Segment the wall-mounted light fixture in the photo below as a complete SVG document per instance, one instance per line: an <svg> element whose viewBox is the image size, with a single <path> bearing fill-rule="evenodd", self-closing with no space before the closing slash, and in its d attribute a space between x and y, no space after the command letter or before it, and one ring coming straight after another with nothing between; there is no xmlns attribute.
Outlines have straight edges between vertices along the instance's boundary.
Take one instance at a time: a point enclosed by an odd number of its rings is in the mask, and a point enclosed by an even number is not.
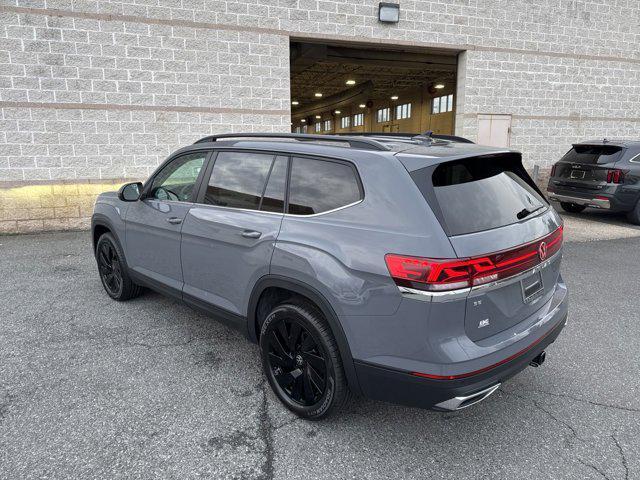
<svg viewBox="0 0 640 480"><path fill-rule="evenodd" d="M399 23L399 14L400 8L399 4L394 3L380 2L379 5L379 21L385 23Z"/></svg>

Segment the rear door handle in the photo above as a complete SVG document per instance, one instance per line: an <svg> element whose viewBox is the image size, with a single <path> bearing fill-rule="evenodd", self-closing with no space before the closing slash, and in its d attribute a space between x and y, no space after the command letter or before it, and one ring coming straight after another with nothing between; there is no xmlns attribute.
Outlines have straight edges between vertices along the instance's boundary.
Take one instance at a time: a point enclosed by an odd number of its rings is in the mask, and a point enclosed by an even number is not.
<svg viewBox="0 0 640 480"><path fill-rule="evenodd" d="M166 219L168 223L176 225L182 223L182 219L178 217L171 217Z"/></svg>
<svg viewBox="0 0 640 480"><path fill-rule="evenodd" d="M244 230L241 234L243 237L248 238L257 239L261 237L261 232L253 230Z"/></svg>

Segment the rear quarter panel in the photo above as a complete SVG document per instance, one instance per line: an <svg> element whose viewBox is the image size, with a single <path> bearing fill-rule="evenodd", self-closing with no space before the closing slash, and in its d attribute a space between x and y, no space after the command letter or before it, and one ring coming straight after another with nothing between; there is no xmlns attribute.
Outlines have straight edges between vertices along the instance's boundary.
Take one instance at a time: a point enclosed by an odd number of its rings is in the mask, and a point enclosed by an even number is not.
<svg viewBox="0 0 640 480"><path fill-rule="evenodd" d="M319 291L329 302L340 319L353 352L359 350L358 343L374 336L372 317L386 320L398 310L402 298L396 285L389 275L384 258L387 253L448 258L456 254L437 220L402 164L394 158L365 158L357 166L364 188L364 199L361 203L344 209L318 216L285 216L272 258L270 273L299 280ZM384 330L401 327L387 324Z"/></svg>

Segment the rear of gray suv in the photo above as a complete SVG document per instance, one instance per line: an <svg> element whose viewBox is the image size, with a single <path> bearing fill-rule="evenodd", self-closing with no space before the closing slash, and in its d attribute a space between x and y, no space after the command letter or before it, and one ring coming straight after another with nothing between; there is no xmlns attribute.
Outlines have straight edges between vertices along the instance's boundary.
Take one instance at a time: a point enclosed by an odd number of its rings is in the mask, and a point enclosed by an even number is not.
<svg viewBox="0 0 640 480"><path fill-rule="evenodd" d="M418 407L457 410L486 398L503 382L529 365L542 363L545 349L566 325L568 292L560 274L562 222L523 169L519 153L466 144L421 138L401 140L293 135L208 137L173 154L144 185L126 184L119 193L99 196L93 219L93 238L101 279L109 296L120 301L134 297L146 286L176 297L197 308L211 312L259 343L266 377L282 403L302 417L316 419L337 411L352 394Z"/></svg>

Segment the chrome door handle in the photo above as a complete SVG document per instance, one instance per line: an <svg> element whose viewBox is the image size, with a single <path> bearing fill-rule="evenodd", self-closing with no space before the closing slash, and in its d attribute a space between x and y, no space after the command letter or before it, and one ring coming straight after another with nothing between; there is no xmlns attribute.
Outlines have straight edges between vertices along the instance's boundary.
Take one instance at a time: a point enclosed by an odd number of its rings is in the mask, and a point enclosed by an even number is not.
<svg viewBox="0 0 640 480"><path fill-rule="evenodd" d="M182 219L178 217L171 217L166 219L168 223L176 225L182 223Z"/></svg>
<svg viewBox="0 0 640 480"><path fill-rule="evenodd" d="M248 238L257 239L261 237L261 232L253 230L244 230L241 234L243 237Z"/></svg>

